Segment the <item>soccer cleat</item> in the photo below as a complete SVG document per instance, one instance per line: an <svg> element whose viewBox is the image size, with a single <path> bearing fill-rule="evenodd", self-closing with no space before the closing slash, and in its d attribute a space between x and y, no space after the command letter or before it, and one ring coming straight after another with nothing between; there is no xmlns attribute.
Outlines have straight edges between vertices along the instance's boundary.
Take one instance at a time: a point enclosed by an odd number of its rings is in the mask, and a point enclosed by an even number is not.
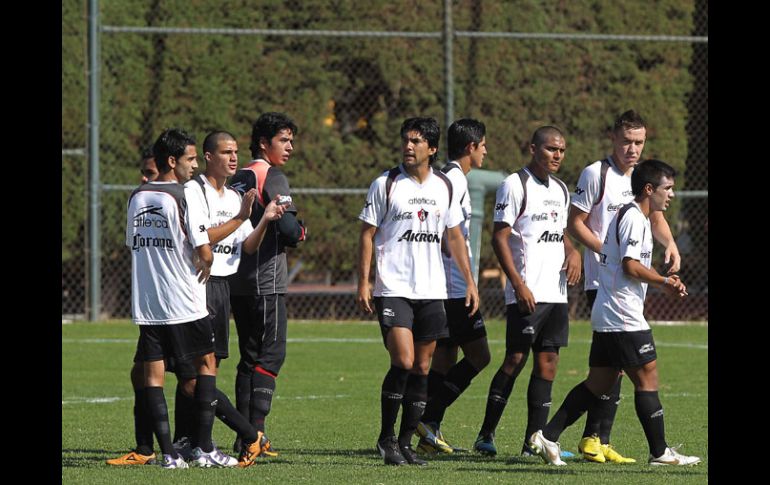
<svg viewBox="0 0 770 485"><path fill-rule="evenodd" d="M567 464L559 458L561 454L560 443L547 440L543 435L542 430L538 430L531 436L529 445L532 450L537 452L546 463L558 466L563 466Z"/></svg>
<svg viewBox="0 0 770 485"><path fill-rule="evenodd" d="M160 466L164 469L183 469L188 468L188 465L183 458L179 456L175 459L169 454L164 454L163 459Z"/></svg>
<svg viewBox="0 0 770 485"><path fill-rule="evenodd" d="M586 460L599 463L605 463L606 459L602 449L600 438L595 433L590 436L581 438L578 445L578 450Z"/></svg>
<svg viewBox="0 0 770 485"><path fill-rule="evenodd" d="M277 457L279 453L273 448L270 441L267 436L263 434L260 439L260 443L261 451L260 456L265 457Z"/></svg>
<svg viewBox="0 0 770 485"><path fill-rule="evenodd" d="M257 440L247 446L244 442L239 458L238 463L238 467L244 468L253 465L256 459L261 453L261 440L263 435L262 431L257 431Z"/></svg>
<svg viewBox="0 0 770 485"><path fill-rule="evenodd" d="M156 456L155 453L148 455L143 455L135 451L132 451L127 454L117 458L106 460L106 464L115 466L134 465L154 464Z"/></svg>
<svg viewBox="0 0 770 485"><path fill-rule="evenodd" d="M389 436L377 442L376 448L384 460L384 463L390 465L404 465L409 464L402 454L397 440L395 436Z"/></svg>
<svg viewBox="0 0 770 485"><path fill-rule="evenodd" d="M602 452L606 460L613 463L634 463L637 461L632 458L628 458L623 456L619 453L609 444L602 444L601 447Z"/></svg>
<svg viewBox="0 0 770 485"><path fill-rule="evenodd" d="M190 461L192 458L192 448L191 443L188 437L181 437L172 445L177 454L185 461Z"/></svg>
<svg viewBox="0 0 770 485"><path fill-rule="evenodd" d="M453 453L453 448L440 438L437 435L437 431L434 425L421 422L419 422L417 428L417 432L421 438L419 448L424 451L428 448L433 447L434 452L449 453Z"/></svg>
<svg viewBox="0 0 770 485"><path fill-rule="evenodd" d="M468 452L469 450L461 447L455 446L449 443L447 439L444 436L441 430L437 426L435 429L435 433L438 439L443 442L447 444L452 450L455 454L456 453Z"/></svg>
<svg viewBox="0 0 770 485"><path fill-rule="evenodd" d="M407 462L408 464L412 465L423 466L427 466L428 462L419 458L416 452L412 448L410 444L406 446L399 446L401 454Z"/></svg>
<svg viewBox="0 0 770 485"><path fill-rule="evenodd" d="M476 440L474 444L474 450L482 454L489 456L495 456L497 453L496 447L494 441L494 435L495 434L491 433L487 435L479 435Z"/></svg>
<svg viewBox="0 0 770 485"><path fill-rule="evenodd" d="M223 453L215 447L213 448L211 452L203 452L200 447L195 447L191 453L191 464L195 466L204 467L233 467L237 466L239 462L234 458Z"/></svg>
<svg viewBox="0 0 770 485"><path fill-rule="evenodd" d="M243 444L242 439L239 435L235 440L233 446L233 452L237 454L240 454L242 450Z"/></svg>
<svg viewBox="0 0 770 485"><path fill-rule="evenodd" d="M683 455L677 452L676 448L671 447L667 447L664 453L658 457L654 457L650 455L648 463L651 465L659 466L666 465L675 465L686 466L699 464L701 461L700 457Z"/></svg>

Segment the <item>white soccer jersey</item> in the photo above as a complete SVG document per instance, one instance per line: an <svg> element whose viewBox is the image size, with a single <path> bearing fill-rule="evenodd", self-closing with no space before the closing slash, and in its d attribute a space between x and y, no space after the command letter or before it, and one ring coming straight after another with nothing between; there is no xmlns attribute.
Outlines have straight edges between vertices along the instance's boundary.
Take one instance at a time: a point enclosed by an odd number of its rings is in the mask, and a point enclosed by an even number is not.
<svg viewBox="0 0 770 485"><path fill-rule="evenodd" d="M519 173L513 173L504 180L497 190L494 222L503 222L512 227L508 243L516 270L532 293L537 303L567 303L566 271L561 269L565 260L565 252L563 240L567 221L567 211L569 200L567 189L562 181L550 175L545 184L538 179L525 167L520 174L526 173L526 200L523 213L520 214L524 197L524 190ZM509 279L505 289L506 304L514 304L517 300Z"/></svg>
<svg viewBox="0 0 770 485"><path fill-rule="evenodd" d="M587 214L586 225L599 241L604 241L608 226L620 207L632 201L633 197L630 173L627 177L616 166L612 158L608 156L609 165L605 177L605 186L602 194L601 181L601 175L602 161L595 162L585 168L581 173L571 204ZM600 256L589 249L585 249L583 254L584 268L584 286L585 290L597 289L599 285L599 262Z"/></svg>
<svg viewBox="0 0 770 485"><path fill-rule="evenodd" d="M455 200L459 203L463 218L463 221L460 226L466 245L472 268L472 255L469 235L471 216L471 203L467 179L459 163L455 161L451 161L442 171L452 183ZM448 298L465 298L467 289L467 285L462 273L452 257L442 251L443 262L444 266ZM450 164L457 168L449 168Z"/></svg>
<svg viewBox="0 0 770 485"><path fill-rule="evenodd" d="M126 244L132 251L132 315L134 323L141 325L179 324L200 319L207 315L205 285L198 282L193 260L194 248L209 242L205 227L205 214L188 210L183 186L175 182L149 182L136 189L130 196L127 213Z"/></svg>
<svg viewBox="0 0 770 485"><path fill-rule="evenodd" d="M241 202L240 194L226 185L221 195L204 175L199 175L185 184L185 191L188 202L188 206L191 211L201 211L208 219L206 228L216 227L227 222L237 215L240 210ZM242 244L253 229L251 222L248 218L240 227L224 239L217 243L212 245L214 259L211 269L211 275L223 277L233 274L237 271L242 253Z"/></svg>
<svg viewBox="0 0 770 485"><path fill-rule="evenodd" d="M377 227L374 240L374 249L376 260L376 280L373 296L400 297L412 299L447 299L446 284L441 253L441 241L445 227L454 227L463 222L461 209L455 200L450 206L450 183L438 170L433 169L424 183L420 184L405 172L403 165L399 165L397 173L390 188L390 197L385 196L389 171L385 172L370 185L365 206L359 216L362 221Z"/></svg>
<svg viewBox="0 0 770 485"><path fill-rule="evenodd" d="M643 314L644 302L648 284L626 275L623 270L622 261L625 256L639 261L645 268L650 268L653 245L653 241L649 219L642 213L637 203L632 201L618 211L609 226L602 249L604 263L600 265L600 283L591 316L593 330L599 332L626 332L646 330L650 328Z"/></svg>

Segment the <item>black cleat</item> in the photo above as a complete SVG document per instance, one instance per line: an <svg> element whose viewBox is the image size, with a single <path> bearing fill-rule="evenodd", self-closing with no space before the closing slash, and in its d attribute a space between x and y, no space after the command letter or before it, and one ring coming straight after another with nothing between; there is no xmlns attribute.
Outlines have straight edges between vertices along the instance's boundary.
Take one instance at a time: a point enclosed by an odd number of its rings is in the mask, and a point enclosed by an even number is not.
<svg viewBox="0 0 770 485"><path fill-rule="evenodd" d="M428 462L419 458L416 452L412 448L410 444L405 446L399 446L401 454L410 465L427 466Z"/></svg>
<svg viewBox="0 0 770 485"><path fill-rule="evenodd" d="M377 442L376 449L384 459L384 463L390 465L406 465L408 462L401 453L397 440L395 436L389 436Z"/></svg>

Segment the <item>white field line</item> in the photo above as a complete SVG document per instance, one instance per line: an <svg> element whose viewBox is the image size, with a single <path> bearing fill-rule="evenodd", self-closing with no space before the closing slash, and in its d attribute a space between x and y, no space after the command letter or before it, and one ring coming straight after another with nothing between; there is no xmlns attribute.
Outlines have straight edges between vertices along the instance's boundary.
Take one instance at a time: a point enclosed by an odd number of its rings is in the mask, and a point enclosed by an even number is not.
<svg viewBox="0 0 770 485"><path fill-rule="evenodd" d="M62 405L69 404L104 404L113 403L118 401L133 400L133 397L99 397L95 398L77 397L73 397L62 400ZM337 394L335 395L317 395L295 396L284 396L276 395L274 399L295 400L314 400L337 399L342 399L349 398L351 395L341 394ZM174 401L174 397L168 397L168 401Z"/></svg>
<svg viewBox="0 0 770 485"><path fill-rule="evenodd" d="M378 338L289 338L287 343L376 343L381 344L382 340ZM93 343L98 344L105 343L136 344L136 339L70 339L64 338L61 343ZM708 350L708 344L684 343L670 343L657 341L656 346L661 347L688 348ZM570 343L581 344L590 344L591 340L580 340L570 340ZM505 340L499 339L490 339L489 344L505 344ZM231 340L237 342L237 337L231 337Z"/></svg>

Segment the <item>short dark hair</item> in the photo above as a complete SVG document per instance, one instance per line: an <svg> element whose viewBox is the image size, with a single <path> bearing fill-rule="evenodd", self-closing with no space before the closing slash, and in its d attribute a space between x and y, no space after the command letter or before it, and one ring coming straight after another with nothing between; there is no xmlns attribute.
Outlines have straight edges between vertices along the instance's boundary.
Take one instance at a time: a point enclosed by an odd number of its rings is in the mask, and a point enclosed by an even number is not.
<svg viewBox="0 0 770 485"><path fill-rule="evenodd" d="M154 157L153 151L153 147L150 145L151 146L144 147L141 151L141 157L140 161L143 161Z"/></svg>
<svg viewBox="0 0 770 485"><path fill-rule="evenodd" d="M413 117L405 120L401 126L400 135L403 140L409 131L418 131L424 139L428 142L429 147L437 149L437 150L430 158L430 163L435 162L438 157L438 147L440 136L440 129L439 124L435 118L429 117Z"/></svg>
<svg viewBox="0 0 770 485"><path fill-rule="evenodd" d="M627 110L616 118L613 124L612 132L616 132L635 129L646 128L646 123L639 113L633 110Z"/></svg>
<svg viewBox="0 0 770 485"><path fill-rule="evenodd" d="M172 156L177 159L181 158L184 153L187 146L196 144L194 137L180 128L171 128L164 131L155 142L152 149L158 171L163 174L168 172L171 168L168 164L168 158Z"/></svg>
<svg viewBox="0 0 770 485"><path fill-rule="evenodd" d="M235 137L230 133L226 131L222 130L218 130L210 133L205 137L203 144L203 152L213 152L216 148L220 140L231 140L235 141Z"/></svg>
<svg viewBox="0 0 770 485"><path fill-rule="evenodd" d="M448 130L448 152L449 160L456 160L464 155L465 148L470 143L478 144L485 136L486 129L484 123L474 119L465 118L454 121L450 126Z"/></svg>
<svg viewBox="0 0 770 485"><path fill-rule="evenodd" d="M533 133L531 140L531 144L534 144L536 146L540 146L545 143L548 137L554 136L558 136L564 138L562 131L559 128L549 125L538 127L538 129Z"/></svg>
<svg viewBox="0 0 770 485"><path fill-rule="evenodd" d="M664 177L673 178L676 176L676 170L666 163L660 160L653 159L649 159L637 164L632 173L631 182L632 192L635 197L641 194L646 184L650 184L655 188L660 186Z"/></svg>
<svg viewBox="0 0 770 485"><path fill-rule="evenodd" d="M250 149L252 154L252 158L256 158L260 156L261 150L259 143L263 136L269 143L276 134L285 129L289 129L292 135L296 135L298 131L297 125L286 114L277 112L267 112L260 115L255 122L252 129Z"/></svg>

